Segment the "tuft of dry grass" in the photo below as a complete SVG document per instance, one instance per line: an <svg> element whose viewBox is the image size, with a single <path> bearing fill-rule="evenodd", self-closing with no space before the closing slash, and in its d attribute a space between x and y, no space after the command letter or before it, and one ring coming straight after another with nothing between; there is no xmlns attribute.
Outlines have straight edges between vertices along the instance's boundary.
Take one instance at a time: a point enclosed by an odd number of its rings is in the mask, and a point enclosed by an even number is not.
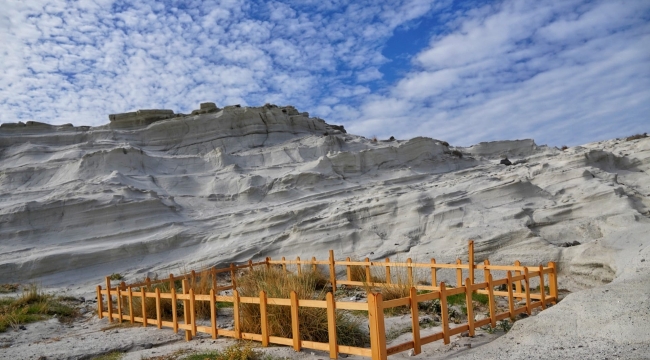
<svg viewBox="0 0 650 360"><path fill-rule="evenodd" d="M71 321L77 314L76 309L60 299L45 293L35 284L32 284L25 288L21 296L17 298L5 298L0 300L0 333L5 331L10 327L16 329L22 324L38 321L51 316L58 315L60 321L64 322Z"/></svg>
<svg viewBox="0 0 650 360"><path fill-rule="evenodd" d="M258 297L262 289L266 292L268 298L290 298L290 292L295 291L299 299L324 300L326 293L322 288L318 291L319 285L323 283L324 275L317 271L304 271L299 275L291 273L284 273L281 269L273 268L256 268L240 276L237 280L238 289L240 296L249 297ZM328 325L326 309L300 307L298 312L300 333L302 340L322 342L328 342ZM358 321L343 312L339 311L336 318L338 343L342 345L363 346L368 340L367 334L360 330ZM269 329L269 335L292 338L291 320L291 308L287 306L269 305L267 309ZM241 331L261 334L260 307L256 304L241 304Z"/></svg>

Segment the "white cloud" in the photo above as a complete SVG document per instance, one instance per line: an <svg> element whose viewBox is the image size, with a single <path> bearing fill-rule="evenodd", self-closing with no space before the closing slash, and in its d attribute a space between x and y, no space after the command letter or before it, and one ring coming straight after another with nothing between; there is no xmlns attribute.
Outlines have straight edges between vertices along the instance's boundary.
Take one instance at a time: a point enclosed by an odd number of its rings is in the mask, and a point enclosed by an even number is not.
<svg viewBox="0 0 650 360"><path fill-rule="evenodd" d="M446 34L432 37L430 46L414 58L414 69L392 88L388 97L380 100L369 98L364 105L362 118L353 128L360 133L390 136L397 130L402 138L425 134L466 146L479 141L531 137L541 143L574 144L625 135L647 129L650 117L650 29L647 19L650 4L642 1L616 2L605 1L585 3L578 1L547 2L525 1L506 1L456 15L449 23L450 31ZM410 127L394 128L395 120L404 109L405 104L410 104ZM378 133L377 128L386 130Z"/></svg>
<svg viewBox="0 0 650 360"><path fill-rule="evenodd" d="M112 0L37 0L6 3L0 16L0 122L31 121L99 125L107 122L107 114L143 108L164 107L187 113L204 100L224 104L260 105L266 102L293 105L329 121L344 123L349 130L364 135L407 137L425 135L467 145L479 141L509 138L535 137L539 142L572 144L646 130L650 104L650 25L647 21L650 5L645 1L604 1L562 0L542 2L530 0L491 2L477 8L447 0L364 0L349 2L336 0L252 1L176 1L167 3L150 0L119 2ZM397 26L407 27L434 10L445 29L432 36L428 46L412 58L412 67L397 72L406 74L386 88L380 68L389 61L381 51Z"/></svg>

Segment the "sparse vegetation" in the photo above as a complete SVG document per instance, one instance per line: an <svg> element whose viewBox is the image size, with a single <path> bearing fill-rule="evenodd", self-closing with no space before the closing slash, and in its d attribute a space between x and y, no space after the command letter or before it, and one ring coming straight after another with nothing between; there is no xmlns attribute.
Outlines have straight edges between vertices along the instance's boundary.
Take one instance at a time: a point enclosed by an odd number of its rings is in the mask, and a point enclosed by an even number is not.
<svg viewBox="0 0 650 360"><path fill-rule="evenodd" d="M119 281L124 279L124 276L119 273L114 273L109 276L110 280L112 280Z"/></svg>
<svg viewBox="0 0 650 360"><path fill-rule="evenodd" d="M121 359L124 355L123 353L119 352L115 351L117 352L113 352L95 357L93 357L93 360L117 360Z"/></svg>
<svg viewBox="0 0 650 360"><path fill-rule="evenodd" d="M290 292L295 291L299 299L305 299L324 300L326 293L322 288L318 289L325 279L324 275L317 271L304 271L299 275L291 273L284 273L281 269L273 268L257 268L245 273L237 279L238 290L241 296L248 297L258 297L261 290L265 290L269 298L290 298ZM323 342L328 342L328 326L326 309L299 307L299 322L301 338L305 340ZM342 345L361 346L368 342L367 335L360 329L358 320L342 311L337 311L337 327L338 343ZM267 309L268 317L269 332L271 336L292 337L291 320L291 308L287 306L281 306L269 305ZM243 332L261 333L260 308L258 304L241 304L241 328Z"/></svg>
<svg viewBox="0 0 650 360"><path fill-rule="evenodd" d="M564 145L561 147L562 152L563 151L564 151L568 149L568 146Z"/></svg>
<svg viewBox="0 0 650 360"><path fill-rule="evenodd" d="M461 152L458 150L453 150L452 149L451 154L459 158L462 158L463 156L462 152Z"/></svg>
<svg viewBox="0 0 650 360"><path fill-rule="evenodd" d="M41 320L51 316L57 315L61 321L71 321L76 315L76 310L65 301L48 294L43 293L37 285L33 284L22 290L23 294L17 298L5 298L0 300L0 332L4 332L10 327L16 329L21 325Z"/></svg>
<svg viewBox="0 0 650 360"><path fill-rule="evenodd" d="M638 134L630 136L626 138L626 141L630 141L644 138L648 137L647 133L642 133L644 134Z"/></svg>
<svg viewBox="0 0 650 360"><path fill-rule="evenodd" d="M0 293L13 293L19 290L20 285L16 283L8 283L6 284L0 284Z"/></svg>

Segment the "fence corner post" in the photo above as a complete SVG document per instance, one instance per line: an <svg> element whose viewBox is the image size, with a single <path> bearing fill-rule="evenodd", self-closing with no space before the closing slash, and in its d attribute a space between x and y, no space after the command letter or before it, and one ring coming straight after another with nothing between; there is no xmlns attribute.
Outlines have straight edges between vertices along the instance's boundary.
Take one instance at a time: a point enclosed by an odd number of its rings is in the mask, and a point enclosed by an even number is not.
<svg viewBox="0 0 650 360"><path fill-rule="evenodd" d="M371 352L373 360L387 360L387 354L384 319L382 295L379 293L370 293L368 296L368 303L369 321L371 344Z"/></svg>

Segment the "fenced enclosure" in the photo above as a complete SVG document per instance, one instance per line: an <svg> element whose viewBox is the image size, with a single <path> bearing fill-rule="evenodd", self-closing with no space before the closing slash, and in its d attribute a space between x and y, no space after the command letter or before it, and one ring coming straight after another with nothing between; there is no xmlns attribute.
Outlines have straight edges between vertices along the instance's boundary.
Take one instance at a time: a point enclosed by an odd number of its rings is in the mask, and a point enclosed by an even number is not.
<svg viewBox="0 0 650 360"><path fill-rule="evenodd" d="M476 328L488 325L494 328L499 320L510 319L521 313L531 314L532 310L558 301L556 265L552 262L535 267L523 266L517 261L514 265L491 265L487 259L481 264L474 263L474 244L470 240L468 248L468 262L463 264L459 258L454 264L437 264L433 258L429 263L417 263L408 258L403 262L356 260L335 260L332 249L328 260L292 260L267 258L263 261L236 265L220 269L213 268L182 275L130 284L122 283L112 287L110 277L106 277L106 289L97 288L99 318L107 317L109 321L140 323L144 326L168 327L176 332L183 330L188 341L198 333L207 333L215 339L219 336L258 341L264 346L275 344L291 346L297 351L304 348L326 351L333 360L340 354L360 355L374 359L385 359L390 355L413 349L415 354L420 354L422 345L442 339L447 345L452 335L467 332L473 337ZM264 289L254 296L241 296L237 282L237 273L263 268L270 269L278 266L283 273L317 271L319 267L328 269L324 280L328 290L322 299L301 298L296 291L291 291L287 299L270 297ZM367 312L370 346L341 344L337 328L341 311ZM384 313L398 307L407 307L411 315L411 340L387 347ZM301 314L306 309L320 309L325 320L327 331L326 341L306 340L301 332ZM418 304L438 299L440 306L441 331L422 337ZM277 336L269 331L269 312L283 306L290 312L290 336ZM466 303L467 323L454 324L449 321L448 298L462 293ZM350 287L363 287L367 292L367 302L337 301L335 295L341 286ZM242 332L242 310L252 307L259 308L259 332ZM488 317L475 321L473 294L487 294ZM233 328L219 328L218 323L219 311L225 305L232 308ZM388 289L407 287L404 296L386 301L377 289ZM456 283L454 288L438 280L437 270L455 271ZM431 283L415 282L414 270L426 273ZM507 311L497 312L496 297L507 298ZM218 280L221 274L230 275L229 284L219 287ZM209 318L209 323L197 321L197 311ZM345 270L345 279L337 279L337 269ZM475 282L475 271L481 272L482 282ZM504 273L503 277L495 280L492 273ZM382 271L382 276L372 275L376 270ZM530 283L539 285L534 290Z"/></svg>

